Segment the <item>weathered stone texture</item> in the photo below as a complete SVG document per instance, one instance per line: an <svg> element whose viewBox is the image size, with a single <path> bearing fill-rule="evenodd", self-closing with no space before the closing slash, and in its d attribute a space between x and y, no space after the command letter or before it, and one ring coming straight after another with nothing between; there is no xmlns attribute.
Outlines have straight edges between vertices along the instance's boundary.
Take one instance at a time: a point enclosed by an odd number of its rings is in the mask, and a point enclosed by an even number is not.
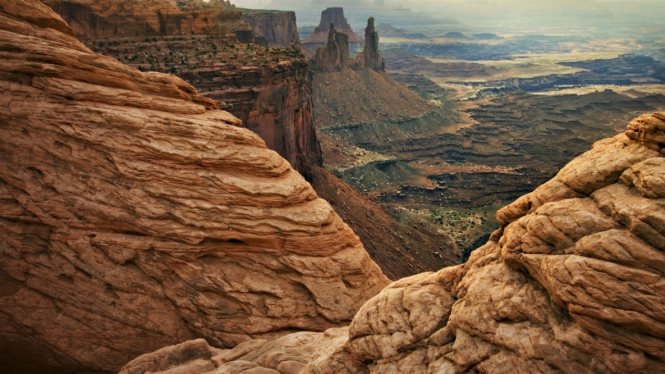
<svg viewBox="0 0 665 374"><path fill-rule="evenodd" d="M229 113L218 110L216 102L203 96L180 78L159 73L142 73L108 57L93 53L74 37L74 31L48 7L34 0L0 1L0 213L0 367L11 372L113 372L138 355L201 336L216 347L230 347L252 339L273 338L298 330L320 331L348 323L361 305L388 283L386 278L372 261L353 232L290 165Z"/></svg>
<svg viewBox="0 0 665 374"><path fill-rule="evenodd" d="M377 373L657 373L665 371L665 206L662 196L665 186L660 129L665 128L665 113L656 113L633 121L626 133L596 143L593 148L564 167L555 178L498 212L502 227L487 244L474 251L467 263L432 273L425 273L395 282L369 301L358 311L346 334L339 335L314 354L309 353L315 348L304 344L303 354L291 353L290 359L307 365L298 374ZM271 349L253 351L252 361L267 369L286 374L266 358L288 340L289 336L274 342ZM234 373L251 373L240 369Z"/></svg>

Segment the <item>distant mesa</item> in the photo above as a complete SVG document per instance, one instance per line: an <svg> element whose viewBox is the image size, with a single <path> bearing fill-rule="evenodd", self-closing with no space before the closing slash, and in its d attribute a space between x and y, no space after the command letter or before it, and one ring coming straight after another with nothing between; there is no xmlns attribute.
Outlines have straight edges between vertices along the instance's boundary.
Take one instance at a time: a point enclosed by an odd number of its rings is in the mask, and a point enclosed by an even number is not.
<svg viewBox="0 0 665 374"><path fill-rule="evenodd" d="M344 16L343 8L339 7L332 7L325 10L321 13L321 20L319 26L315 29L313 34L307 37L302 43L314 50L319 46L324 45L328 42L330 27L333 26L337 32L348 35L348 43L362 43L363 39L354 32Z"/></svg>
<svg viewBox="0 0 665 374"><path fill-rule="evenodd" d="M376 30L381 37L390 38L396 38L419 39L426 39L430 37L422 33L411 33L404 29L397 28L387 23L381 23L376 26Z"/></svg>
<svg viewBox="0 0 665 374"><path fill-rule="evenodd" d="M444 38L455 39L468 39L468 37L463 34L459 32L449 32L444 35Z"/></svg>
<svg viewBox="0 0 665 374"><path fill-rule="evenodd" d="M473 34L473 37L476 39L490 40L495 39L500 39L502 38L493 33L479 33L477 34Z"/></svg>

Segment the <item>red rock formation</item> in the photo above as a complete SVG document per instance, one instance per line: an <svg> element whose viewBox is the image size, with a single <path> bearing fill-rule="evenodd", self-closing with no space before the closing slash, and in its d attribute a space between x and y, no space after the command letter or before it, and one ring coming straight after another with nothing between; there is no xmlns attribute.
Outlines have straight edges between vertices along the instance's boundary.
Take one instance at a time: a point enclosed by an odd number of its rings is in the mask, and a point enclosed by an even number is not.
<svg viewBox="0 0 665 374"><path fill-rule="evenodd" d="M210 368L219 367L217 374L242 365L269 373L334 374L353 373L665 373L665 156L665 113L656 113L633 120L625 134L597 142L592 149L565 166L556 177L497 213L502 226L484 246L474 251L466 264L403 279L390 285L361 308L348 329L336 329L308 336L288 335L268 344L254 343L262 347L222 357L237 357L233 362L208 360ZM156 355L135 361L159 372ZM287 371L287 361L297 363L297 370ZM186 366L191 360L180 360Z"/></svg>
<svg viewBox="0 0 665 374"><path fill-rule="evenodd" d="M241 13L222 3L205 3L201 1L197 1L153 0L144 1L124 0L108 0L101 2L78 0L44 0L43 2L56 11L74 30L79 39L85 41L104 38L128 38L181 35L202 34L222 37L228 33L235 33L242 39L251 38L251 27L241 20Z"/></svg>
<svg viewBox="0 0 665 374"><path fill-rule="evenodd" d="M240 127L240 121L217 108L217 102L199 95L193 87L176 77L154 72L143 73L91 51L73 37L74 31L50 9L35 0L0 1L0 202L0 366L3 372L113 372L137 355L201 336L218 347L230 347L253 338L273 338L297 330L322 330L348 323L357 309L388 282L377 265L371 261L355 234L290 166L253 133Z"/></svg>
<svg viewBox="0 0 665 374"><path fill-rule="evenodd" d="M300 53L291 53L291 49L284 51L265 51L258 46L236 45L237 41L225 31L237 27L236 33L248 31L235 24L239 22L249 29L248 25L240 20L240 13L224 11L212 6L202 6L194 4L182 9L175 6L174 0L165 0L136 3L125 0L116 0L114 7L91 5L83 0L62 1L58 0L45 0L78 27L77 36L91 48L125 61L129 65L135 67L145 67L144 58L150 61L151 69L167 72L173 72L191 84L203 95L218 101L222 107L242 120L244 126L259 134L269 147L285 158L302 174L308 175L310 165L321 165L321 154L312 123L311 81L307 64ZM172 12L194 18L194 29L182 22L169 22L162 39L135 38L129 43L123 37L95 38L107 34L87 31L95 25L114 24L121 22L138 23L130 20L156 18L164 4L172 4ZM283 20L296 36L294 15ZM239 19L232 21L218 18L225 14L236 14ZM221 30L219 34L208 35L215 30ZM184 33L188 36L173 40ZM167 60L172 64L170 68L166 65ZM210 12L218 15L216 19Z"/></svg>
<svg viewBox="0 0 665 374"><path fill-rule="evenodd" d="M349 56L349 48L348 35L337 31L333 25L331 25L328 36L328 40L326 45L317 49L316 54L311 63L313 70L321 72L330 72L337 71L348 66L350 61Z"/></svg>
<svg viewBox="0 0 665 374"><path fill-rule="evenodd" d="M294 44L300 45L300 38L297 30L296 17L295 12L289 11L269 11L242 9L242 20L248 23L252 28L255 34L265 37L268 45L275 47L289 47Z"/></svg>
<svg viewBox="0 0 665 374"><path fill-rule="evenodd" d="M363 66L378 71L385 71L385 62L379 51L379 36L375 29L374 22L374 18L370 17L368 20L368 24L365 30L365 42L362 57Z"/></svg>
<svg viewBox="0 0 665 374"><path fill-rule="evenodd" d="M320 43L322 44L327 42L331 24L339 32L346 34L350 43L359 43L363 42L363 39L353 32L351 27L344 16L343 8L339 7L331 7L323 11L321 15L321 20L314 33L308 37L303 42L303 44L315 44Z"/></svg>
<svg viewBox="0 0 665 374"><path fill-rule="evenodd" d="M357 56L353 59L349 59L349 38L345 33L337 31L333 24L330 25L327 41L325 45L318 48L315 57L311 60L313 70L320 72L329 72L338 71L345 68L350 68L356 70L367 68L377 71L385 71L385 62L379 51L379 37L374 26L374 18L369 18L367 27L365 31L366 39L363 49L363 53Z"/></svg>
<svg viewBox="0 0 665 374"><path fill-rule="evenodd" d="M302 58L262 65L237 65L225 64L196 69L179 73L182 78L194 84L201 94L220 103L223 108L243 120L243 126L258 134L266 143L269 148L274 150L290 162L293 167L304 175L308 175L310 167L321 164L321 153L315 132L313 123L310 74L308 65Z"/></svg>

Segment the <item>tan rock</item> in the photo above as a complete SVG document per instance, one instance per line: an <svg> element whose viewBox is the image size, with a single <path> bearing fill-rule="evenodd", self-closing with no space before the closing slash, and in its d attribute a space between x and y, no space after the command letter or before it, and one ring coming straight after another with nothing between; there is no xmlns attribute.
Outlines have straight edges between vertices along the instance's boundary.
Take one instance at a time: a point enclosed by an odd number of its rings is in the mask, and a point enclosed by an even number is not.
<svg viewBox="0 0 665 374"><path fill-rule="evenodd" d="M290 165L230 114L217 110L217 102L198 95L195 89L177 77L156 73L143 73L86 49L57 14L36 0L0 3L0 190L0 322L0 350L18 372L58 370L87 371L116 371L137 355L199 337L222 349L253 339L271 339L299 330L321 331L348 323L360 306L388 283L350 228ZM218 367L220 352L188 360L186 372ZM162 365L154 370L173 370Z"/></svg>
<svg viewBox="0 0 665 374"><path fill-rule="evenodd" d="M572 161L554 179L499 212L502 227L490 242L474 251L466 264L444 269L436 273L424 273L395 282L365 304L357 313L346 336L335 340L314 355L304 353L299 359L308 358L305 374L365 373L665 373L665 201L660 197L664 163L659 144L648 137L635 140L625 134L596 143L592 150ZM254 362L261 364L261 354L260 349L253 354ZM643 116L640 121L652 121L651 117Z"/></svg>

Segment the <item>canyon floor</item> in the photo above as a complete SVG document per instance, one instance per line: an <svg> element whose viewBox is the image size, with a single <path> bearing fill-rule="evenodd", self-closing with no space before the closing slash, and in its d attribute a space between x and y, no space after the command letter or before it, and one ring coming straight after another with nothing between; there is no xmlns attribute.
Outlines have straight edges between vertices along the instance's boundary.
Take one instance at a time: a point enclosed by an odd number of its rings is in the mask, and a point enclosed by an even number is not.
<svg viewBox="0 0 665 374"><path fill-rule="evenodd" d="M665 63L662 55L663 41L642 41L639 46L625 38L610 37L498 36L494 39L482 40L475 38L381 38L381 49L389 77L408 86L421 100L394 93L392 87L367 73L327 73L314 77L314 116L323 150L324 163L329 170L359 191L388 206L393 216L405 223L426 222L439 232L450 235L465 255L487 241L490 233L498 227L494 212L552 178L565 164L585 151L596 141L622 132L625 123L640 113L665 109ZM403 30L434 33L433 27Z"/></svg>

